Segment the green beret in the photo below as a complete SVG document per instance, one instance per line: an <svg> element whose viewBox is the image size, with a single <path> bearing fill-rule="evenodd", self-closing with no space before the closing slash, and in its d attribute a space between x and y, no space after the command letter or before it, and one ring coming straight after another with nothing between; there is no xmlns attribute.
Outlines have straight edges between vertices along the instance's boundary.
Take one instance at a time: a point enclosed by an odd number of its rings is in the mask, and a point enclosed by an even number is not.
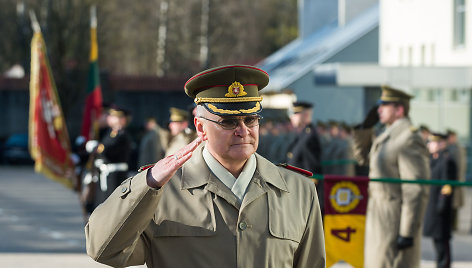
<svg viewBox="0 0 472 268"><path fill-rule="evenodd" d="M393 88L388 86L382 86L382 94L379 101L380 104L391 103L409 103L409 101L413 96L410 95L398 89Z"/></svg>
<svg viewBox="0 0 472 268"><path fill-rule="evenodd" d="M231 65L213 68L199 73L190 78L185 85L185 91L188 96L194 99L195 103L203 105L209 112L219 115L246 115L259 113L262 109L260 102L263 98L259 95L259 91L267 85L269 81L269 77L266 72L256 67L244 65Z"/></svg>
<svg viewBox="0 0 472 268"><path fill-rule="evenodd" d="M180 109L173 107L171 107L170 110L170 121L173 122L178 122L187 121L189 114L186 110Z"/></svg>

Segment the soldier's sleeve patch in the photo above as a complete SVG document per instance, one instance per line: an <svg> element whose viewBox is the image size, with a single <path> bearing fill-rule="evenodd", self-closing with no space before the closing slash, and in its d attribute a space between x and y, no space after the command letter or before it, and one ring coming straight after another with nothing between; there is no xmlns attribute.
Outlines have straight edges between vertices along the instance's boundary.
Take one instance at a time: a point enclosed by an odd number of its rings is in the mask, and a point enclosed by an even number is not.
<svg viewBox="0 0 472 268"><path fill-rule="evenodd" d="M279 163L281 164L277 164L277 166L283 167L289 170L291 170L301 174L308 177L312 177L313 175L313 173L307 170L293 166L289 165L285 163Z"/></svg>

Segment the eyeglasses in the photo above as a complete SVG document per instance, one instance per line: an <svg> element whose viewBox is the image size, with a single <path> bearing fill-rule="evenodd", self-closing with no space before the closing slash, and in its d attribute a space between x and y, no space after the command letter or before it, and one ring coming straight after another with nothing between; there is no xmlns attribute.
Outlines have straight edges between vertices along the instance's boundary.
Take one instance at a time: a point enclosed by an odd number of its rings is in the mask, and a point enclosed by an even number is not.
<svg viewBox="0 0 472 268"><path fill-rule="evenodd" d="M228 130L233 130L237 128L239 124L239 121L243 121L246 126L246 127L251 128L256 126L259 125L259 121L264 117L258 116L250 116L239 119L237 118L226 118L219 121L212 120L204 117L199 117L201 118L217 124L221 126L223 129Z"/></svg>

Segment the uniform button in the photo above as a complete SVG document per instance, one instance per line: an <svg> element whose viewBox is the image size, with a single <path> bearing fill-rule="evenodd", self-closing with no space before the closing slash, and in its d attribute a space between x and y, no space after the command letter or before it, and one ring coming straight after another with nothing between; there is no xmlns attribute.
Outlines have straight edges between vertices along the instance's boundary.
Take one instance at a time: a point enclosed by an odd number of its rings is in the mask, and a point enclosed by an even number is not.
<svg viewBox="0 0 472 268"><path fill-rule="evenodd" d="M121 190L122 193L125 193L126 192L128 188L125 186L123 186Z"/></svg>
<svg viewBox="0 0 472 268"><path fill-rule="evenodd" d="M247 227L247 223L245 222L240 222L239 225L239 229L241 230L245 230Z"/></svg>

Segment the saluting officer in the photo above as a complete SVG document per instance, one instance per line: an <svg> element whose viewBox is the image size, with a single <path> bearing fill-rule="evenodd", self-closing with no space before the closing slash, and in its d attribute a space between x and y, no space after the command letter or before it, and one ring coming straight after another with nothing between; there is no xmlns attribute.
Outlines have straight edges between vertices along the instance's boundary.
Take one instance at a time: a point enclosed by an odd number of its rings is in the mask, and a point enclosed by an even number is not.
<svg viewBox="0 0 472 268"><path fill-rule="evenodd" d="M325 267L324 238L320 210L314 184L306 177L289 169L275 165L256 153L259 137L259 124L261 108L259 91L267 85L269 78L267 73L253 66L231 65L210 69L195 75L186 82L185 91L198 105L194 122L199 138L173 154L159 161L152 167L125 181L91 216L86 229L87 253L96 260L115 267L144 264L153 267ZM205 146L198 146L205 139Z"/></svg>
<svg viewBox="0 0 472 268"><path fill-rule="evenodd" d="M413 127L408 115L411 96L400 90L385 86L382 90L378 108L372 109L362 124L353 130L354 153L358 162L362 164L369 163L369 178L397 178L405 180L430 179L429 154L424 141L417 130ZM368 268L391 267L419 267L421 254L420 250L421 240L422 221L428 195L428 187L418 184L406 183L402 184L392 183L370 182L368 206L366 218L364 267ZM372 140L374 132L372 127L379 121L386 126L385 131Z"/></svg>
<svg viewBox="0 0 472 268"><path fill-rule="evenodd" d="M97 206L104 201L122 181L127 178L128 166L128 162L131 151L131 139L125 128L127 126L129 119L129 112L122 108L113 105L109 110L106 118L109 128L100 141L96 149L97 156L94 161L94 165L97 169L99 173L96 200L95 202Z"/></svg>

